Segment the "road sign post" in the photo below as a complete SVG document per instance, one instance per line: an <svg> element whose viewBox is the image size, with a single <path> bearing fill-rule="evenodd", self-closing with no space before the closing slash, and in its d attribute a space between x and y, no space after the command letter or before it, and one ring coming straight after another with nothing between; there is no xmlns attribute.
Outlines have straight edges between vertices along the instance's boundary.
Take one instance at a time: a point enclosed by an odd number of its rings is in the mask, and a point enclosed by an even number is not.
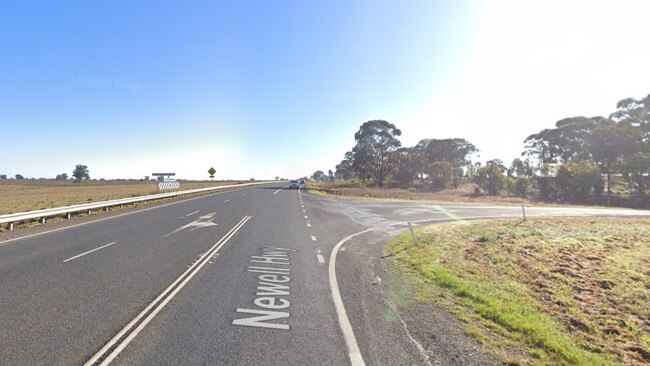
<svg viewBox="0 0 650 366"><path fill-rule="evenodd" d="M213 179L216 172L216 171L212 166L208 171L209 174L211 179Z"/></svg>

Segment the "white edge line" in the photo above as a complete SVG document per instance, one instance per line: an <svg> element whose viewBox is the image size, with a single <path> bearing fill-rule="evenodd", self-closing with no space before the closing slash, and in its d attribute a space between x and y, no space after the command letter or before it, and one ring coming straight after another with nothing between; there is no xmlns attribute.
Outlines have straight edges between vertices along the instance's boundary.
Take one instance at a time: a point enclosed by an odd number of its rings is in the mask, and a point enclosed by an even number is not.
<svg viewBox="0 0 650 366"><path fill-rule="evenodd" d="M73 260L88 254L107 247L112 245L116 243L117 242L112 242L110 243L99 247L80 254L72 257L65 260L63 260L63 263Z"/></svg>
<svg viewBox="0 0 650 366"><path fill-rule="evenodd" d="M252 216L246 216L237 224L223 237L190 267L184 272L143 310L89 360L84 364L85 366L92 365L102 356L136 324L160 299L167 295L172 288L185 276L192 271L201 267L207 262L206 258L210 258L249 220ZM100 364L102 365L108 365L112 359L119 354L118 348L120 352L125 346L126 339ZM147 317L145 321L151 321L151 316ZM182 287L186 282L178 286ZM161 303L159 306L165 306Z"/></svg>
<svg viewBox="0 0 650 366"><path fill-rule="evenodd" d="M336 256L341 246L349 240L357 236L373 230L374 229L366 229L366 230L350 235L341 240L333 249L330 255L330 259L328 271L329 276L329 280L332 297L336 310L340 327L345 339L349 354L350 361L353 366L365 366L364 362L355 337L354 332L346 312L340 292L336 275Z"/></svg>

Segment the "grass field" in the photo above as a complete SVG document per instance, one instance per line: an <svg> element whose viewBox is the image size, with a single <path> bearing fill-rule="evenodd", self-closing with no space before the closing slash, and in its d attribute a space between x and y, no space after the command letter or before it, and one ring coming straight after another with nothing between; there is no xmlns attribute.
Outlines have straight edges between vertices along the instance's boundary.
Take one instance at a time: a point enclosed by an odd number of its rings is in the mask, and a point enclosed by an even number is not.
<svg viewBox="0 0 650 366"><path fill-rule="evenodd" d="M409 236L404 234L395 238L384 250L392 259L392 269L414 287L415 296L409 303L435 303L453 312L460 321L466 333L484 344L487 349L508 364L564 364L569 365L650 364L650 219L577 218L534 220L526 222L510 221L488 221L460 222L424 227L416 231L420 246L414 246ZM410 306L403 299L395 298L395 303ZM393 291L393 297L403 296L400 291Z"/></svg>
<svg viewBox="0 0 650 366"><path fill-rule="evenodd" d="M42 180L0 180L0 214L29 211L34 210L115 199L132 197L157 193L157 182L151 181L84 181L76 183L72 181ZM235 181L201 181L197 182L181 182L181 190L240 183Z"/></svg>

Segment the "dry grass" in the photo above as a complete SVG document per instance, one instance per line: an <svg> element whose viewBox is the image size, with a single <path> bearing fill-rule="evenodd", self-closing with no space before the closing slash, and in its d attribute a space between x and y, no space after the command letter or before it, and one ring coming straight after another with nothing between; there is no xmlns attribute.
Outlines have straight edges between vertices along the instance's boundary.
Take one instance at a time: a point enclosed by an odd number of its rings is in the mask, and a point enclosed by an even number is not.
<svg viewBox="0 0 650 366"><path fill-rule="evenodd" d="M435 302L452 310L466 325L466 333L476 338L505 361L523 364L574 364L585 365L608 364L650 364L650 219L592 218L534 220L523 223L514 221L487 221L429 226L416 231L422 245L415 248L406 234L391 241L386 250L395 254L394 267L418 286L419 302Z"/></svg>
<svg viewBox="0 0 650 366"><path fill-rule="evenodd" d="M377 188L351 184L348 182L321 182L310 184L307 189L316 194L335 196L344 198L365 199L398 200L410 200L440 202L451 202L489 204L535 204L535 202L522 198L517 197L477 195L474 192L475 184L467 184L455 189L449 189L437 192L417 191L413 189L389 188Z"/></svg>
<svg viewBox="0 0 650 366"><path fill-rule="evenodd" d="M0 214L29 211L34 210L115 199L131 197L157 193L157 182L131 181L91 181L75 183L71 181L41 180L0 180ZM189 189L200 188L239 183L231 181L200 181L198 182L181 182L181 189Z"/></svg>

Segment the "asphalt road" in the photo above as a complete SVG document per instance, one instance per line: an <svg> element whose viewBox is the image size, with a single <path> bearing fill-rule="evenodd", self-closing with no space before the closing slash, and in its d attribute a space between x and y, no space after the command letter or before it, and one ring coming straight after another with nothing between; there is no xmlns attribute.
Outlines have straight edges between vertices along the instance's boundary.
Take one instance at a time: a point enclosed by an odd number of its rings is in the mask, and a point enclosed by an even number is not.
<svg viewBox="0 0 650 366"><path fill-rule="evenodd" d="M422 223L488 217L520 217L521 207L502 207L335 200L322 198L272 184L214 194L52 232L4 243L0 237L0 365L71 365L94 364L139 365L343 365L347 364L392 365L426 364L438 356L437 363L462 363L462 349L449 349L450 354L431 355L411 336L382 289L381 246L387 237L404 228L405 222ZM528 208L528 216L581 215L650 215L648 211L551 208Z"/></svg>

